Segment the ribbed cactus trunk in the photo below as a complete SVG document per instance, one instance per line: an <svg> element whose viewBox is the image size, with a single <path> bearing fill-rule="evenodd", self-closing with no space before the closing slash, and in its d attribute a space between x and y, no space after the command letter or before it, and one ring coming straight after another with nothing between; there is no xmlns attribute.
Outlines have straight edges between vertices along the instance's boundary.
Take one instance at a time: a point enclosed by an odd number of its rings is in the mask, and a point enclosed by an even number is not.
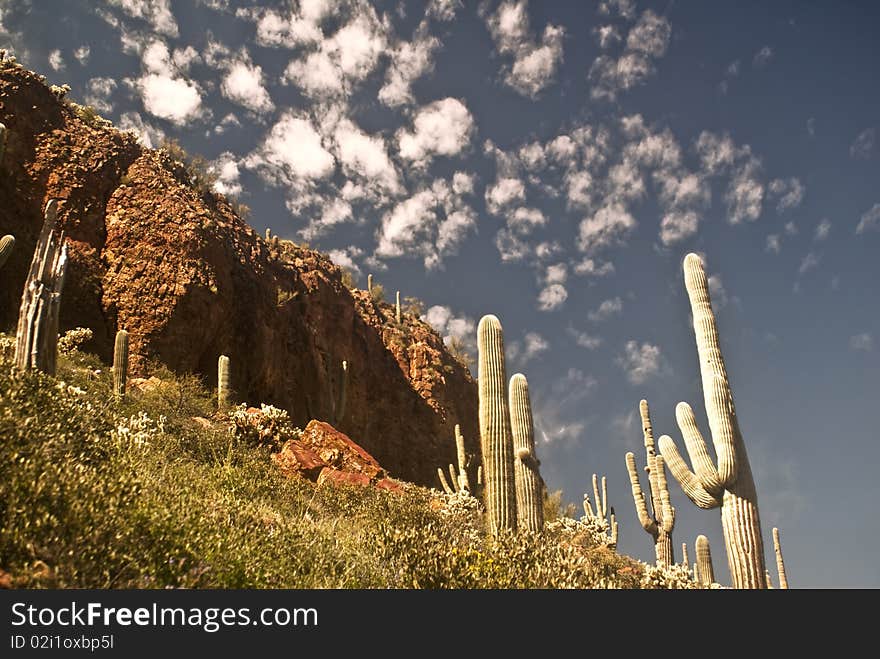
<svg viewBox="0 0 880 659"><path fill-rule="evenodd" d="M780 589L789 589L787 577L782 553L778 527L774 527L772 531L777 568L778 572L779 584Z"/></svg>
<svg viewBox="0 0 880 659"><path fill-rule="evenodd" d="M458 467L458 475L459 489L470 492L471 488L466 468L467 466L467 461L464 440L460 430L460 425L456 423L454 430L456 445L456 451Z"/></svg>
<svg viewBox="0 0 880 659"><path fill-rule="evenodd" d="M0 123L0 163L2 163L6 148L6 143L8 131L6 127L3 123Z"/></svg>
<svg viewBox="0 0 880 659"><path fill-rule="evenodd" d="M509 403L515 460L514 464L517 518L517 526L519 530L535 533L540 533L543 529L544 523L542 485L539 469L539 463L535 451L534 428L527 379L523 374L517 373L510 379L509 390Z"/></svg>
<svg viewBox="0 0 880 659"><path fill-rule="evenodd" d="M368 274L367 283L367 289L368 293L372 296L373 281L373 276L372 274Z"/></svg>
<svg viewBox="0 0 880 659"><path fill-rule="evenodd" d="M20 370L36 369L54 375L56 370L60 302L67 266L67 247L62 232L57 240L54 234L57 223L57 201L53 199L46 204L43 224L36 246L28 275L25 281L16 334L15 367Z"/></svg>
<svg viewBox="0 0 880 659"><path fill-rule="evenodd" d="M717 470L709 456L706 444L697 426L693 411L687 403L678 403L676 414L694 469L690 470L669 436L660 437L660 449L673 474L691 500L701 508L721 507L721 520L733 588L766 588L764 553L755 486L737 418L709 294L707 279L701 259L695 254L688 254L684 262L685 282L691 306L700 367L705 406L718 462Z"/></svg>
<svg viewBox="0 0 880 659"><path fill-rule="evenodd" d="M228 407L230 395L230 358L225 355L221 355L218 359L218 409L222 410Z"/></svg>
<svg viewBox="0 0 880 659"><path fill-rule="evenodd" d="M695 542L697 562L696 561L697 572L694 576L698 583L707 586L715 582L714 572L709 541L705 535L698 535Z"/></svg>
<svg viewBox="0 0 880 659"><path fill-rule="evenodd" d="M638 518L643 528L653 539L657 567L670 566L674 564L674 554L672 536L675 519L675 510L671 505L663 457L656 454L654 437L649 407L646 400L640 400L640 407L644 444L646 451L646 470L648 474L651 498L651 514L649 514L645 497L640 484L634 456L631 452L626 454L625 458Z"/></svg>
<svg viewBox="0 0 880 659"><path fill-rule="evenodd" d="M114 396L120 400L124 399L126 391L128 368L128 357L129 353L128 332L124 330L119 330L116 335L115 339L113 365L114 391Z"/></svg>
<svg viewBox="0 0 880 659"><path fill-rule="evenodd" d="M9 257L14 247L15 241L14 236L8 234L0 238L0 267L3 266Z"/></svg>
<svg viewBox="0 0 880 659"><path fill-rule="evenodd" d="M400 299L400 292L396 290L395 314L396 323L400 324L402 321L402 317Z"/></svg>
<svg viewBox="0 0 880 659"><path fill-rule="evenodd" d="M493 315L484 315L478 326L478 378L480 435L485 485L484 501L488 515L488 526L493 535L503 530L515 530L517 525L516 503L514 482L513 445L510 414L508 408L502 323Z"/></svg>

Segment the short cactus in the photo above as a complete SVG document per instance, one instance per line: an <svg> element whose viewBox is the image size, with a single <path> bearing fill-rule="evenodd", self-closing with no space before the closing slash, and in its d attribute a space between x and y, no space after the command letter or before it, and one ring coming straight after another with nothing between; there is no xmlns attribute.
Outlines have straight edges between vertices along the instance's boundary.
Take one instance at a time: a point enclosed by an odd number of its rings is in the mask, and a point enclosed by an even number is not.
<svg viewBox="0 0 880 659"><path fill-rule="evenodd" d="M517 373L509 381L509 403L515 459L514 464L517 518L518 530L536 533L543 531L544 521L542 491L542 482L539 471L539 462L535 453L535 446L533 420L527 380L523 374Z"/></svg>
<svg viewBox="0 0 880 659"><path fill-rule="evenodd" d="M119 330L116 335L115 339L113 365L113 369L114 387L113 385L114 396L119 400L125 399L128 369L128 357L129 353L128 334L127 330Z"/></svg>
<svg viewBox="0 0 880 659"><path fill-rule="evenodd" d="M400 324L402 321L402 317L400 299L400 291L396 291L395 315L396 323Z"/></svg>
<svg viewBox="0 0 880 659"><path fill-rule="evenodd" d="M774 546L780 589L789 589L782 552L778 528L774 527L772 531Z"/></svg>
<svg viewBox="0 0 880 659"><path fill-rule="evenodd" d="M373 276L372 274L368 274L367 283L367 290L371 297L372 296L373 282Z"/></svg>
<svg viewBox="0 0 880 659"><path fill-rule="evenodd" d="M652 516L648 511L646 498L641 488L635 462L634 453L628 452L625 458L638 518L643 528L653 538L656 562L657 567L668 567L674 564L674 555L671 535L675 520L675 510L671 505L664 465L663 457L656 455L654 439L649 407L646 400L640 400L640 409L647 463L645 469L648 474ZM689 566L686 560L684 566Z"/></svg>
<svg viewBox="0 0 880 659"><path fill-rule="evenodd" d="M60 301L67 266L67 246L63 233L56 240L55 231L58 221L57 200L50 199L45 208L43 225L39 235L29 271L24 285L16 335L15 367L20 370L36 369L54 376L57 362Z"/></svg>
<svg viewBox="0 0 880 659"><path fill-rule="evenodd" d="M586 519L591 519L608 533L610 533L609 546L616 547L618 540L618 524L615 516L613 507L609 507L607 501L607 481L604 475L601 480L601 493L600 495L598 475L594 473L592 476L592 484L595 501L595 511L594 511L588 494L584 492L584 497L583 506ZM607 516L610 511L610 517Z"/></svg>
<svg viewBox="0 0 880 659"><path fill-rule="evenodd" d="M478 371L479 415L481 450L485 483L485 504L488 514L488 527L494 535L504 530L516 530L517 520L514 480L514 461L511 422L508 406L507 387L502 325L495 315L484 315L478 325Z"/></svg>
<svg viewBox="0 0 880 659"><path fill-rule="evenodd" d="M15 239L13 235L8 234L0 238L0 267L3 266L9 257L15 244Z"/></svg>
<svg viewBox="0 0 880 659"><path fill-rule="evenodd" d="M697 557L696 568L694 576L695 580L700 584L704 586L708 586L715 582L714 572L709 541L705 535L700 535L696 537L695 545Z"/></svg>
<svg viewBox="0 0 880 659"><path fill-rule="evenodd" d="M467 465L466 450L465 452L464 438L460 431L460 425L456 424L454 430L456 445L456 451L458 466L458 481L460 490L470 491L471 488L466 469Z"/></svg>
<svg viewBox="0 0 880 659"><path fill-rule="evenodd" d="M229 405L230 391L230 358L225 355L221 355L218 359L218 409L223 410Z"/></svg>
<svg viewBox="0 0 880 659"><path fill-rule="evenodd" d="M672 473L686 494L698 507L707 509L720 507L728 561L733 588L766 588L764 553L755 486L737 418L723 357L720 349L718 332L711 304L707 279L701 259L691 252L684 260L685 283L690 300L702 379L704 401L718 462L717 470L709 455L706 444L699 430L691 407L682 401L676 408L676 417L695 471L688 467L671 438L665 435L659 439L659 447Z"/></svg>
<svg viewBox="0 0 880 659"><path fill-rule="evenodd" d="M682 546L682 566L686 568L690 567L689 555L688 552L687 543L683 541Z"/></svg>

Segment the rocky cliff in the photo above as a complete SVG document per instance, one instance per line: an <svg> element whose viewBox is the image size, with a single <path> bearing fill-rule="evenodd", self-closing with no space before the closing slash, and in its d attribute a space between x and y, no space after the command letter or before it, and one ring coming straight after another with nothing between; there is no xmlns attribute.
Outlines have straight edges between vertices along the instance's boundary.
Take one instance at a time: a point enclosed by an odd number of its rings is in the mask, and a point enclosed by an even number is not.
<svg viewBox="0 0 880 659"><path fill-rule="evenodd" d="M436 467L455 461L453 425L460 422L470 453L478 454L476 385L467 369L447 351L435 330L409 313L396 324L392 305L374 302L368 292L344 286L341 271L325 256L287 241L263 240L223 197L194 184L187 167L166 150L143 149L130 134L121 133L64 97L63 90L48 87L43 78L7 60L0 62L0 120L7 128L6 148L0 161L0 235L10 233L17 237L14 252L0 273L0 329L14 328L24 281L48 198L60 199L59 216L70 247L70 264L61 303L61 330L82 326L95 332L89 348L109 363L116 329L129 331L132 375L148 375L152 365L159 362L178 372L195 372L215 386L218 355L230 356L232 385L239 400L285 408L302 428L312 419L328 421L367 449L393 477L436 486ZM349 365L345 384L342 361Z"/></svg>

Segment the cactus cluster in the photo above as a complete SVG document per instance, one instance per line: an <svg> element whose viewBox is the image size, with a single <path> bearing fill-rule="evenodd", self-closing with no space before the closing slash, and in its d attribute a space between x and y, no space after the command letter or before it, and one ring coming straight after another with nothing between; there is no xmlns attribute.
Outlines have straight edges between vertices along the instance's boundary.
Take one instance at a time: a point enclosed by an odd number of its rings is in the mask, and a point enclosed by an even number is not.
<svg viewBox="0 0 880 659"><path fill-rule="evenodd" d="M700 508L721 508L721 517L732 583L735 588L766 588L763 544L754 482L736 414L711 303L707 279L701 258L691 252L684 260L685 281L693 315L693 322L700 364L705 405L718 464L713 463L690 406L682 401L676 408L676 417L695 471L688 467L671 438L665 434L659 441L660 452L687 496Z"/></svg>
<svg viewBox="0 0 880 659"><path fill-rule="evenodd" d="M610 547L616 547L618 540L618 526L613 507L608 507L607 486L607 477L603 475L601 479L601 493L599 487L599 480L597 474L592 474L592 482L595 504L595 512L588 494L584 493L583 505L585 516L588 520L592 520L601 528L610 534Z"/></svg>
<svg viewBox="0 0 880 659"><path fill-rule="evenodd" d="M51 198L45 207L43 224L23 290L16 335L15 367L21 370L36 369L54 375L56 370L60 303L67 265L67 246L62 232L56 239L55 230L58 223L57 200Z"/></svg>
<svg viewBox="0 0 880 659"><path fill-rule="evenodd" d="M671 535L674 527L675 511L671 505L663 457L656 454L652 425L648 403L643 398L640 402L640 412L643 429L643 436L647 459L646 469L650 488L651 511L649 515L646 499L641 487L633 453L628 451L625 458L638 518L644 530L651 535L654 542L657 567L671 566L675 563Z"/></svg>

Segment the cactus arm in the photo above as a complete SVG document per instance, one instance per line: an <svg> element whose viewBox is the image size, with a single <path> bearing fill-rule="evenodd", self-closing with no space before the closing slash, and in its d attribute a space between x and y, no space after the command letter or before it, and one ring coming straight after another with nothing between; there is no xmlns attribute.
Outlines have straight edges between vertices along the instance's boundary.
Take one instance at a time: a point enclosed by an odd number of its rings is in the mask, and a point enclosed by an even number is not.
<svg viewBox="0 0 880 659"><path fill-rule="evenodd" d="M699 535L696 539L695 544L698 569L700 577L700 583L707 586L716 581L715 580L709 541L705 535Z"/></svg>
<svg viewBox="0 0 880 659"><path fill-rule="evenodd" d="M643 431L643 439L646 452L646 465L645 469L648 474L651 500L650 501L652 514L656 516L659 506L659 493L657 488L656 471L655 465L656 451L649 406L647 401L643 399L640 402L639 408Z"/></svg>
<svg viewBox="0 0 880 659"><path fill-rule="evenodd" d="M610 519L611 529L611 534L612 545L616 548L618 541L618 524L615 516L612 512Z"/></svg>
<svg viewBox="0 0 880 659"><path fill-rule="evenodd" d="M686 542L682 542L682 557L683 555L682 565L686 568L689 564L689 558L687 544Z"/></svg>
<svg viewBox="0 0 880 659"><path fill-rule="evenodd" d="M589 497L587 493L584 493L583 504L584 512L586 517L591 518L595 517Z"/></svg>
<svg viewBox="0 0 880 659"><path fill-rule="evenodd" d="M0 268L4 265L13 249L15 244L15 240L14 235L8 234L0 238Z"/></svg>
<svg viewBox="0 0 880 659"><path fill-rule="evenodd" d="M664 435L659 438L659 446L662 456L668 465L673 476L679 483L685 493L695 505L706 510L720 506L722 502L720 498L707 491L702 485L699 478L694 473L690 471L672 439L668 435Z"/></svg>
<svg viewBox="0 0 880 659"><path fill-rule="evenodd" d="M718 476L721 486L728 488L735 482L737 473L736 437L740 434L733 414L730 433L715 434L715 427L720 424L723 417L730 417L729 411L734 410L724 361L720 348L719 336L708 288L708 282L702 261L696 254L688 254L684 261L685 283L691 306L704 394L704 401L718 460ZM725 409L724 398L719 398L714 393L716 376L726 390L730 410Z"/></svg>
<svg viewBox="0 0 880 659"><path fill-rule="evenodd" d="M658 488L660 495L660 509L662 513L660 524L663 530L667 533L671 533L674 527L675 519L675 510L671 503L665 471L665 459L661 456L656 456L655 461L655 465Z"/></svg>
<svg viewBox="0 0 880 659"><path fill-rule="evenodd" d="M437 470L438 474L443 490L448 494L452 495L454 492L448 483L442 468L438 467Z"/></svg>
<svg viewBox="0 0 880 659"><path fill-rule="evenodd" d="M602 516L603 518L607 516L608 507L607 496L607 487L606 476L603 475L601 480L602 488Z"/></svg>
<svg viewBox="0 0 880 659"><path fill-rule="evenodd" d="M778 573L779 585L779 589L789 589L787 578L781 547L778 527L773 527L772 532Z"/></svg>
<svg viewBox="0 0 880 659"><path fill-rule="evenodd" d="M645 531L652 535L652 537L656 537L658 530L657 524L650 516L647 509L645 498L640 485L634 454L631 452L627 452L625 457L627 469L631 483L632 493L639 521Z"/></svg>
<svg viewBox="0 0 880 659"><path fill-rule="evenodd" d="M471 490L467 474L466 465L467 464L464 439L460 431L460 425L456 423L455 430L456 450L459 474L458 477L460 488L469 492Z"/></svg>
<svg viewBox="0 0 880 659"><path fill-rule="evenodd" d="M594 496L594 500L596 512L596 517L604 519L605 515L602 505L602 501L598 485L598 476L594 473L592 476L592 484Z"/></svg>
<svg viewBox="0 0 880 659"><path fill-rule="evenodd" d="M706 443L699 429L691 406L685 402L680 402L676 407L676 419L683 437L695 473L704 489L715 495L720 495L723 490L719 477L708 451Z"/></svg>

